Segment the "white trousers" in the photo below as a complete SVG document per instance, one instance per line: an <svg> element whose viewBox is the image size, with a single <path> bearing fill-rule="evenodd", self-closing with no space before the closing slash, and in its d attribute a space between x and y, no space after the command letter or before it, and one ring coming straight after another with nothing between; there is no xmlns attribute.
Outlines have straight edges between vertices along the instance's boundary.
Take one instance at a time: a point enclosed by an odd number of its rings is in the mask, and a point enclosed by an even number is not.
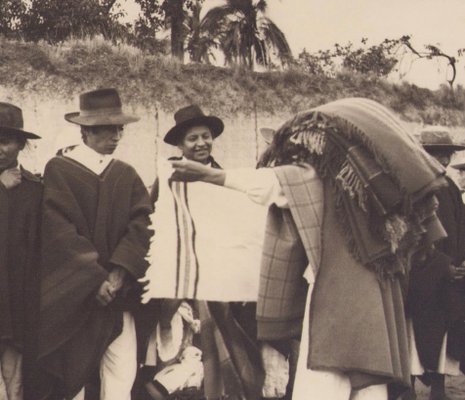
<svg viewBox="0 0 465 400"><path fill-rule="evenodd" d="M7 345L0 357L0 400L23 400L22 374L22 355L13 347Z"/></svg>
<svg viewBox="0 0 465 400"><path fill-rule="evenodd" d="M131 391L137 372L137 343L134 317L128 312L123 312L123 327L122 332L109 346L105 352L100 363L100 377L101 383L100 396L100 400L131 400ZM84 400L85 391L84 387L72 400Z"/></svg>
<svg viewBox="0 0 465 400"><path fill-rule="evenodd" d="M441 350L438 362L438 368L434 371L429 371L445 375L456 376L460 375L460 361L453 359L447 355L447 331L442 342ZM412 320L408 318L407 324L409 339L410 358L411 366L411 374L415 376L421 376L426 372L420 360L416 344Z"/></svg>
<svg viewBox="0 0 465 400"><path fill-rule="evenodd" d="M315 371L307 368L307 358L309 346L309 314L311 294L314 285L310 282L307 297L307 304L304 317L301 341L298 360L292 400L387 400L388 396L387 391L387 385L376 385L355 391L352 390L349 378L345 374L331 371Z"/></svg>

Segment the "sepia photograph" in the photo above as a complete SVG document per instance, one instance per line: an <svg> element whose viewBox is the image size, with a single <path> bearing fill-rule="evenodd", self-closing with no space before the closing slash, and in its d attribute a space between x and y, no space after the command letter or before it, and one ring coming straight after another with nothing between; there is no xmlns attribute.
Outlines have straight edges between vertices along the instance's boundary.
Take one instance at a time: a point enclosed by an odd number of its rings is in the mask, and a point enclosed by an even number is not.
<svg viewBox="0 0 465 400"><path fill-rule="evenodd" d="M0 400L464 400L465 392L465 2L459 0L0 0L0 272Z"/></svg>

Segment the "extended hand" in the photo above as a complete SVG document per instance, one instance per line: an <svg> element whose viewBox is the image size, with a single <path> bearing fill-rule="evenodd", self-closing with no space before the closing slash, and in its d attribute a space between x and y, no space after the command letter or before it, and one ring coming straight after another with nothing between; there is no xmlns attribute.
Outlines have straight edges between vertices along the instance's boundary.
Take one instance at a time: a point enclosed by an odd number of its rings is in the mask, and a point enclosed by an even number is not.
<svg viewBox="0 0 465 400"><path fill-rule="evenodd" d="M171 162L174 172L170 178L177 181L186 181L190 182L197 181L202 181L222 186L225 180L225 172L222 170L213 168L192 160L176 160Z"/></svg>
<svg viewBox="0 0 465 400"><path fill-rule="evenodd" d="M0 175L0 182L7 188L5 189L10 189L20 184L21 182L21 172L16 168L12 169L8 169L3 171Z"/></svg>

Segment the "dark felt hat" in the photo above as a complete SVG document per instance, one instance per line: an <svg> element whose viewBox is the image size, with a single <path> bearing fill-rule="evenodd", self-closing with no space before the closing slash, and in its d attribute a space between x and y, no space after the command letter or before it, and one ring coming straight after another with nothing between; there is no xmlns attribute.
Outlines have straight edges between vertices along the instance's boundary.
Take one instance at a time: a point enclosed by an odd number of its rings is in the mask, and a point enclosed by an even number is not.
<svg viewBox="0 0 465 400"><path fill-rule="evenodd" d="M463 150L465 149L465 145L458 144L454 143L450 134L448 128L437 126L432 126L425 129L421 131L420 136L420 140L422 144L426 151L440 150L453 152Z"/></svg>
<svg viewBox="0 0 465 400"><path fill-rule="evenodd" d="M25 139L38 139L41 137L33 133L29 132L23 130L23 121L22 110L18 107L9 103L0 102L0 132L4 132L13 134Z"/></svg>
<svg viewBox="0 0 465 400"><path fill-rule="evenodd" d="M74 112L65 114L65 119L70 122L81 125L86 126L113 125L123 125L138 121L139 117L132 115L125 114L122 109L122 105L120 97L116 89L112 88L106 88L87 92L80 95L79 100L80 112Z"/></svg>
<svg viewBox="0 0 465 400"><path fill-rule="evenodd" d="M177 145L187 129L193 126L204 125L208 126L212 133L212 137L215 138L223 132L224 126L222 120L214 116L206 116L202 111L198 105L191 105L186 107L179 109L174 115L176 125L169 130L164 138L165 142L172 145Z"/></svg>

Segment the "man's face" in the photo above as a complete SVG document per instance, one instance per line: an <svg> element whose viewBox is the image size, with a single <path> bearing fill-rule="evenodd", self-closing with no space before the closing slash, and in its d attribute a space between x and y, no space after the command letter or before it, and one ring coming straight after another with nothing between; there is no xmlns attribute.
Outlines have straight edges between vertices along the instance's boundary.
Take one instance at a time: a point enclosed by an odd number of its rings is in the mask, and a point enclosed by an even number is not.
<svg viewBox="0 0 465 400"><path fill-rule="evenodd" d="M0 133L0 171L4 170L14 165L17 159L19 152L24 148L24 144L15 137L14 135L6 133Z"/></svg>
<svg viewBox="0 0 465 400"><path fill-rule="evenodd" d="M209 127L202 125L198 126L194 126L187 129L185 134L181 141L178 144L178 146L182 152L182 153L185 158L203 163L207 163L212 150L213 137Z"/></svg>
<svg viewBox="0 0 465 400"><path fill-rule="evenodd" d="M438 149L440 150L433 150L429 152L431 156L433 156L443 167L447 167L450 163L453 152L449 150L442 150Z"/></svg>
<svg viewBox="0 0 465 400"><path fill-rule="evenodd" d="M113 154L117 147L119 142L122 137L123 133L123 125L116 126L110 125L106 125L104 126L95 126L88 129L85 134L85 142L87 146L91 148L98 153L103 154Z"/></svg>

